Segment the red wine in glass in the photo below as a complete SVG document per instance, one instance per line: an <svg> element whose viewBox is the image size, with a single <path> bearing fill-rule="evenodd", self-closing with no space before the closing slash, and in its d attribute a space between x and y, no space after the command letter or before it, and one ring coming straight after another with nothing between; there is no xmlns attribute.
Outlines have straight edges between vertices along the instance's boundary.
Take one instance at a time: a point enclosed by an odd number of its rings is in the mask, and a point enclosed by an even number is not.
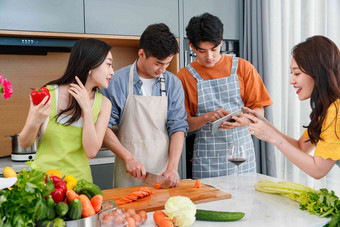
<svg viewBox="0 0 340 227"><path fill-rule="evenodd" d="M247 158L229 158L228 161L229 161L236 165L237 166L238 166L247 160L245 159Z"/></svg>

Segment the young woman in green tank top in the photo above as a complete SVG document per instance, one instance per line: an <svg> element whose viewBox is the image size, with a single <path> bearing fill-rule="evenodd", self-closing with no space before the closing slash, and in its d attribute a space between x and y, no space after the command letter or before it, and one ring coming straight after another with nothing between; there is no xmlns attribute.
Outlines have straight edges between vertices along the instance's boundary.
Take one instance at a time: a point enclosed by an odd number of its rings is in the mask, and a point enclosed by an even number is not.
<svg viewBox="0 0 340 227"><path fill-rule="evenodd" d="M92 177L88 159L95 157L101 146L110 115L111 103L108 99L99 93L99 88L107 88L111 78L114 73L112 66L112 61L111 46L99 40L93 39L83 39L76 42L72 49L66 71L60 78L47 83L45 86L49 89L51 97L49 100L46 96L39 105L34 105L31 98L27 120L20 134L19 139L20 145L25 148L31 145L39 135L40 140L35 158L35 163L45 171L49 169L56 169L65 175L73 175L77 180L84 179L92 182Z"/></svg>

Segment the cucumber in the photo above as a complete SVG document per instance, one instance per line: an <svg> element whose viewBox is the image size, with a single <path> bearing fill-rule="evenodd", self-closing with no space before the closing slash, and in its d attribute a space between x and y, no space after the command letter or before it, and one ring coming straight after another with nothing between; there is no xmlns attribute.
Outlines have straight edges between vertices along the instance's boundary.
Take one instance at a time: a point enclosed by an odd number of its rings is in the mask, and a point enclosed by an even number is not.
<svg viewBox="0 0 340 227"><path fill-rule="evenodd" d="M69 209L69 207L67 203L63 202L59 202L56 206L56 211L59 216L60 217L61 217L65 216Z"/></svg>
<svg viewBox="0 0 340 227"><path fill-rule="evenodd" d="M69 210L68 215L70 219L75 220L80 219L82 214L82 205L80 200L78 199L74 199L71 203L69 207Z"/></svg>
<svg viewBox="0 0 340 227"><path fill-rule="evenodd" d="M56 216L55 203L51 195L49 195L46 200L46 205L48 210L47 211L47 215L46 219L49 220L51 220L55 218Z"/></svg>
<svg viewBox="0 0 340 227"><path fill-rule="evenodd" d="M197 209L196 212L196 220L215 221L224 222L231 221L235 221L240 219L244 217L245 213L241 212L225 212L219 211L203 210Z"/></svg>

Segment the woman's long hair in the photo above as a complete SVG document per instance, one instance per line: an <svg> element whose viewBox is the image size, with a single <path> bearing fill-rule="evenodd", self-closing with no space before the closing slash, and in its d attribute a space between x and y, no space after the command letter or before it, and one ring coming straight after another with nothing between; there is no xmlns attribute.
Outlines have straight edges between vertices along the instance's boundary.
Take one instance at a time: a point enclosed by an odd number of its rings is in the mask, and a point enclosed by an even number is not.
<svg viewBox="0 0 340 227"><path fill-rule="evenodd" d="M324 120L329 106L333 103L336 105L335 101L340 98L340 55L339 50L335 43L326 37L322 36L314 36L309 38L304 42L297 45L293 48L292 55L302 72L312 77L314 81L314 88L311 95L310 102L312 110L310 117L311 121L309 125L303 127L308 128L308 133L311 143L314 144L323 139L320 136ZM335 105L336 109L336 117L334 120L336 121L338 114L339 107ZM337 122L335 122L336 126Z"/></svg>
<svg viewBox="0 0 340 227"><path fill-rule="evenodd" d="M76 42L72 48L66 71L60 78L49 82L45 85L54 85L52 84L63 85L73 83L78 84L75 78L76 75L85 86L90 70L94 69L101 65L104 61L108 53L111 49L111 46L102 41L96 39L88 38L86 39L82 39ZM57 118L61 116L64 113L71 111L72 117L65 123L69 125L78 120L81 116L81 108L78 103L74 97L70 95L71 101L68 107L57 114ZM99 90L95 86L94 91Z"/></svg>

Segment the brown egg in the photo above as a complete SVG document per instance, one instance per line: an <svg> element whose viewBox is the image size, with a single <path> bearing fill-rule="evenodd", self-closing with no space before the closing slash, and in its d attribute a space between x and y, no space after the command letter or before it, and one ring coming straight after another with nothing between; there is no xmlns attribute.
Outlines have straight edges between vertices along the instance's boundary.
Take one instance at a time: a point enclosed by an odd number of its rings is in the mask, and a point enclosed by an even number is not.
<svg viewBox="0 0 340 227"><path fill-rule="evenodd" d="M124 212L123 214L125 218L126 219L131 216L128 212Z"/></svg>
<svg viewBox="0 0 340 227"><path fill-rule="evenodd" d="M130 215L131 218L134 214L136 214L134 209L130 208L125 212L128 212Z"/></svg>
<svg viewBox="0 0 340 227"><path fill-rule="evenodd" d="M135 227L136 225L136 224L135 220L131 217L127 218L126 220L128 224L128 227Z"/></svg>
<svg viewBox="0 0 340 227"><path fill-rule="evenodd" d="M138 225L142 224L142 219L140 215L139 214L135 214L131 217L135 220L136 224L136 225L140 226Z"/></svg>
<svg viewBox="0 0 340 227"><path fill-rule="evenodd" d="M146 211L142 210L138 212L138 213L142 220L142 224L143 223L146 221L148 216L147 215Z"/></svg>
<svg viewBox="0 0 340 227"><path fill-rule="evenodd" d="M114 218L114 224L118 226L122 226L125 222L124 217L120 215L116 215Z"/></svg>
<svg viewBox="0 0 340 227"><path fill-rule="evenodd" d="M102 226L110 226L112 225L114 221L114 217L110 215L105 215L101 222Z"/></svg>

